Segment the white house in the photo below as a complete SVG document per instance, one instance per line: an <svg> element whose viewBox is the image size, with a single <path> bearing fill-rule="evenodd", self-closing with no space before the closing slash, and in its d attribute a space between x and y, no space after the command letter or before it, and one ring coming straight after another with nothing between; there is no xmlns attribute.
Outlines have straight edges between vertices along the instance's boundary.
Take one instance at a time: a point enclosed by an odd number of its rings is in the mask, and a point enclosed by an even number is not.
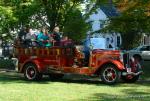
<svg viewBox="0 0 150 101"><path fill-rule="evenodd" d="M103 28L104 27L103 22L104 21L109 19L110 17L119 16L119 14L113 5L109 4L108 5L104 5L100 6L101 7L97 9L96 13L94 13L91 15L90 16L88 21L92 22L92 30L88 32L88 34L92 33ZM118 46L120 46L122 41L121 39L121 35L118 33L102 33L104 34L100 33L95 33L91 35L90 34L90 38L92 36L94 38L104 38L105 40L105 48L111 48L115 49L120 47Z"/></svg>

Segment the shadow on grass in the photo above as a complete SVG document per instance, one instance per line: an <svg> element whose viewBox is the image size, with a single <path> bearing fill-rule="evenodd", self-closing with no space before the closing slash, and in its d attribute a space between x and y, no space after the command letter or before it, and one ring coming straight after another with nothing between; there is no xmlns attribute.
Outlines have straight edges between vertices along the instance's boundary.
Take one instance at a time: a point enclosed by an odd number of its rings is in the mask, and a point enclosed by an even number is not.
<svg viewBox="0 0 150 101"><path fill-rule="evenodd" d="M71 77L62 79L58 79L52 80L47 77L44 77L42 80L38 81L29 81L25 80L22 74L9 72L4 72L6 73L0 73L0 84L11 84L16 83L31 84L50 84L56 82L60 83L64 83L71 84L71 83L78 84L93 85L100 86L109 86L107 85L102 82L98 80L94 80L91 78L92 79L82 78L77 78ZM146 81L138 81L138 82L131 84L121 82L114 85L108 85L111 87L131 87L135 88L141 86L145 86L149 87L150 86L150 82Z"/></svg>
<svg viewBox="0 0 150 101"><path fill-rule="evenodd" d="M91 101L150 101L150 92L146 91L148 92L144 91L139 91L135 89L124 89L120 92L123 94L111 94L111 91L110 94L108 90L108 93L96 93L92 95L89 97L78 100L80 101L88 101L86 100Z"/></svg>
<svg viewBox="0 0 150 101"><path fill-rule="evenodd" d="M102 93L97 93L93 95L91 95L91 96L87 98L81 99L78 101L150 101L150 98L149 93L137 92L141 94L128 95L130 94L121 95L117 95ZM132 93L138 93L136 92L132 91L134 92Z"/></svg>
<svg viewBox="0 0 150 101"><path fill-rule="evenodd" d="M145 80L149 79L150 81L150 61L144 61L143 66L142 65L144 73L143 74L141 77L143 77L141 78Z"/></svg>
<svg viewBox="0 0 150 101"><path fill-rule="evenodd" d="M46 81L43 82L43 80L41 81L29 81L25 80L22 74L11 72L3 72L5 73L0 73L0 84L6 84L19 83L38 83L45 84L49 82Z"/></svg>
<svg viewBox="0 0 150 101"><path fill-rule="evenodd" d="M28 83L43 84L49 84L53 82L67 83L71 83L84 84L90 84L94 85L94 84L98 85L99 84L104 84L100 81L91 80L85 79L79 79L77 78L73 79L75 78L71 79L72 78L68 79L50 79L47 77L42 78L40 81L29 81L25 80L22 74L14 73L10 72L6 72L4 73L0 73L0 84L4 84L19 83Z"/></svg>

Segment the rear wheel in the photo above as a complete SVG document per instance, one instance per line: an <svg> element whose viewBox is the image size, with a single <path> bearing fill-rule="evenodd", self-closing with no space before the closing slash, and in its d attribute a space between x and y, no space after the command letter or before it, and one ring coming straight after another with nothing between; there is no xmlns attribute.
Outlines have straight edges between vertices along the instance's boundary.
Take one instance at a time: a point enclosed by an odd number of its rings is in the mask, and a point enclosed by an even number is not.
<svg viewBox="0 0 150 101"><path fill-rule="evenodd" d="M120 77L120 73L117 69L116 66L109 64L107 65L106 65L102 68L101 73L101 79L104 83L109 84L113 84L119 81Z"/></svg>
<svg viewBox="0 0 150 101"><path fill-rule="evenodd" d="M25 79L32 81L33 80L38 80L42 79L42 73L41 75L37 69L36 65L31 63L29 64L27 64L25 65L24 74Z"/></svg>
<svg viewBox="0 0 150 101"><path fill-rule="evenodd" d="M132 83L136 82L139 78L139 74L138 76L127 75L129 76L122 76L121 78L124 82L128 83Z"/></svg>

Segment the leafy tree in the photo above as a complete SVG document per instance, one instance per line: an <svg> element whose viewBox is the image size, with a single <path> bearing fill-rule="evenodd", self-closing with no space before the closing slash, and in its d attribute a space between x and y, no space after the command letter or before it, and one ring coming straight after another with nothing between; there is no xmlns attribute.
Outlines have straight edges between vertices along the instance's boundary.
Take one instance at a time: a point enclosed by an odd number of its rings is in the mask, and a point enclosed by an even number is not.
<svg viewBox="0 0 150 101"><path fill-rule="evenodd" d="M13 11L13 7L9 6L6 2L2 2L1 0L0 5L0 36L4 33L9 33L12 27L13 26L15 26L13 25L17 22L17 18L14 16ZM3 6L4 3L6 3L6 6Z"/></svg>
<svg viewBox="0 0 150 101"><path fill-rule="evenodd" d="M64 26L64 31L63 29L64 34L65 34L75 41L76 43L80 43L82 38L83 40L86 36L87 31L90 29L90 26L86 23L84 18L83 17L81 13L78 9L75 9L71 12L70 13L72 16L69 17L66 22Z"/></svg>
<svg viewBox="0 0 150 101"><path fill-rule="evenodd" d="M147 9L149 5L150 1L148 0L119 0L116 2L116 6L121 13L121 16L115 17L110 18L109 20L105 22L106 25L104 29L100 30L106 32L118 32L122 35L123 41L123 48L128 49L129 49L138 45L139 45L141 38L143 33L148 34L150 33L150 16L148 16L148 9Z"/></svg>
<svg viewBox="0 0 150 101"><path fill-rule="evenodd" d="M0 26L1 29L5 29L5 27L9 30L14 29L19 29L27 24L29 24L32 28L36 28L46 26L50 27L49 28L51 32L55 26L59 26L65 33L68 33L69 31L73 34L74 32L74 35L70 35L69 33L69 36L74 36L73 40L77 39L81 39L85 37L78 37L78 35L81 36L85 36L89 25L85 22L86 20L81 13L81 8L80 4L86 2L83 0L1 0L0 3L0 7L6 8L7 11L9 7L10 9L9 11L12 13L7 13L11 15L10 17L9 15L9 21L8 18L2 21L7 21L6 24L10 25L9 26L5 26L6 25L2 24L3 26ZM78 27L78 31L75 30L75 29L77 25L82 25ZM0 14L3 14L3 12L0 12ZM6 13L5 16L7 16ZM0 22L3 23L4 23L4 22Z"/></svg>

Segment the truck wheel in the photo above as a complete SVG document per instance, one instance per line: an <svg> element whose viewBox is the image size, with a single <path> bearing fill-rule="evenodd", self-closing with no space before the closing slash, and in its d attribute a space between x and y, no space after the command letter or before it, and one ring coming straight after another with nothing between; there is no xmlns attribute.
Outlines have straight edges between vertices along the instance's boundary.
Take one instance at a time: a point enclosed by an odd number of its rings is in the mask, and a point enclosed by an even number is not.
<svg viewBox="0 0 150 101"><path fill-rule="evenodd" d="M42 78L42 73L41 75L37 69L36 65L31 63L30 64L26 64L25 66L24 75L25 79L29 80L30 81L34 80L32 81L37 80L43 79Z"/></svg>
<svg viewBox="0 0 150 101"><path fill-rule="evenodd" d="M101 79L104 83L109 84L113 84L119 81L120 77L120 72L116 69L117 67L113 65L109 64L110 65L106 65L102 68L101 73Z"/></svg>
<svg viewBox="0 0 150 101"><path fill-rule="evenodd" d="M132 77L134 76L122 76L121 78L124 82L128 83L132 83L136 82L139 78L139 75L137 76Z"/></svg>
<svg viewBox="0 0 150 101"><path fill-rule="evenodd" d="M64 74L59 74L51 73L53 74L49 74L49 78L52 80L60 79L63 78Z"/></svg>

